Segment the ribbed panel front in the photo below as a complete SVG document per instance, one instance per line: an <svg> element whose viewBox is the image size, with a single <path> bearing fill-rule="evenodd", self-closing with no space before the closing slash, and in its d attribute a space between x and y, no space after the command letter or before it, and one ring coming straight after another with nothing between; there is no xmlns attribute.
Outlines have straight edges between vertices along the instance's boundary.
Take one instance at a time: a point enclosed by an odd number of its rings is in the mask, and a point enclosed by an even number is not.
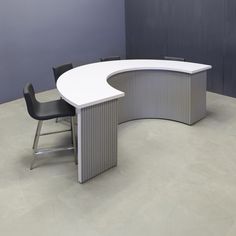
<svg viewBox="0 0 236 236"><path fill-rule="evenodd" d="M206 72L191 75L183 73L168 71L148 70L150 71L137 71L127 72L115 75L108 80L109 84L115 88L125 93L125 97L120 98L118 107L119 123L125 122L130 120L146 118L160 118L174 120L188 124L192 124L206 116Z"/></svg>
<svg viewBox="0 0 236 236"><path fill-rule="evenodd" d="M108 169L113 167L117 165L117 127L118 123L117 106L117 99L86 108L81 110L81 157L82 155L80 166L81 164L82 176L82 182L84 182Z"/></svg>

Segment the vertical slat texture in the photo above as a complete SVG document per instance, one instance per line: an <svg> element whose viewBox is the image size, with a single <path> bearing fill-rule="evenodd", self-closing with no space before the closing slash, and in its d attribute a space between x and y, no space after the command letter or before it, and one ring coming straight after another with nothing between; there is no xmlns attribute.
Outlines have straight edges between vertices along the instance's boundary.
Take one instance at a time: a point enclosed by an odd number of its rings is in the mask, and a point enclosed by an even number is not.
<svg viewBox="0 0 236 236"><path fill-rule="evenodd" d="M206 90L207 72L200 72L202 73L195 74L191 76L191 112L190 123L192 124L206 116Z"/></svg>
<svg viewBox="0 0 236 236"><path fill-rule="evenodd" d="M108 80L109 84L125 93L125 97L119 99L119 106L118 110L119 122L120 123L130 120L146 118L160 118L178 121L188 124L194 123L204 117L205 117L206 101L206 72L193 75L182 73L166 71L152 71L140 71L128 72L113 76L113 77Z"/></svg>
<svg viewBox="0 0 236 236"><path fill-rule="evenodd" d="M117 127L118 123L117 108L117 99L110 101L86 108L81 110L81 169L82 173L80 173L82 183L112 167L117 166Z"/></svg>

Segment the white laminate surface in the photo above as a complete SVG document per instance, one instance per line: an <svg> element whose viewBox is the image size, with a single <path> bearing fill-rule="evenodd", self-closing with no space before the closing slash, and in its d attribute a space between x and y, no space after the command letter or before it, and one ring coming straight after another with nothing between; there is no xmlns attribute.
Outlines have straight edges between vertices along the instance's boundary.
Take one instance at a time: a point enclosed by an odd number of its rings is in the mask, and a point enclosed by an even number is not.
<svg viewBox="0 0 236 236"><path fill-rule="evenodd" d="M194 63L174 61L162 60L122 60L118 61L100 62L77 67L65 73L58 79L57 84L57 88L62 97L69 103L79 109L83 108L104 102L114 99L119 98L124 96L124 92L118 90L112 87L107 83L107 79L113 75L120 73L129 71L144 70L162 70L178 72L182 73L193 74L208 70L212 68L211 66L207 65Z"/></svg>

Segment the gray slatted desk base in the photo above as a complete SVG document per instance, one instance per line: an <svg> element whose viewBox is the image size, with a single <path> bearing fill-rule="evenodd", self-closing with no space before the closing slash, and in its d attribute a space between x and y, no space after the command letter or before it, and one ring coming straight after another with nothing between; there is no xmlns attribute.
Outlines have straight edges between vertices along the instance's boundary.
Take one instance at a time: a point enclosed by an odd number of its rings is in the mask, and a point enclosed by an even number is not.
<svg viewBox="0 0 236 236"><path fill-rule="evenodd" d="M83 183L101 173L117 165L117 130L118 126L117 105L117 99L89 107L77 111L78 127L78 182Z"/></svg>
<svg viewBox="0 0 236 236"><path fill-rule="evenodd" d="M130 120L148 118L160 118L178 121L186 124L191 125L205 117L206 113L206 83L207 73L203 72L191 75L189 74L167 71L133 71L115 75L108 79L108 83L112 86L126 93L125 97L98 104L77 111L78 123L78 182L83 183L101 173L117 165L117 131L118 123L126 122Z"/></svg>

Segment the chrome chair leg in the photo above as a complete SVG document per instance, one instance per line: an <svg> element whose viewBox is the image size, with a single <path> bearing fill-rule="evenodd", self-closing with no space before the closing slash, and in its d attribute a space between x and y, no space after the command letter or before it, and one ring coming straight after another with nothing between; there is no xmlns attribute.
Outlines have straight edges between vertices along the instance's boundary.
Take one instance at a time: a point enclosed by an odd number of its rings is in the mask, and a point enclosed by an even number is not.
<svg viewBox="0 0 236 236"><path fill-rule="evenodd" d="M35 152L36 152L38 145L40 134L42 127L43 121L39 120L41 121L38 121L38 123L36 131L34 140L33 144L33 148Z"/></svg>
<svg viewBox="0 0 236 236"><path fill-rule="evenodd" d="M38 123L36 131L34 140L33 145L33 159L31 163L30 169L31 171L34 167L34 165L36 157L35 153L37 152L39 139L43 123L43 121L38 121Z"/></svg>
<svg viewBox="0 0 236 236"><path fill-rule="evenodd" d="M78 164L77 157L77 144L76 139L75 124L75 117L71 117L71 126L72 138L72 142L74 149L74 153L75 163Z"/></svg>

